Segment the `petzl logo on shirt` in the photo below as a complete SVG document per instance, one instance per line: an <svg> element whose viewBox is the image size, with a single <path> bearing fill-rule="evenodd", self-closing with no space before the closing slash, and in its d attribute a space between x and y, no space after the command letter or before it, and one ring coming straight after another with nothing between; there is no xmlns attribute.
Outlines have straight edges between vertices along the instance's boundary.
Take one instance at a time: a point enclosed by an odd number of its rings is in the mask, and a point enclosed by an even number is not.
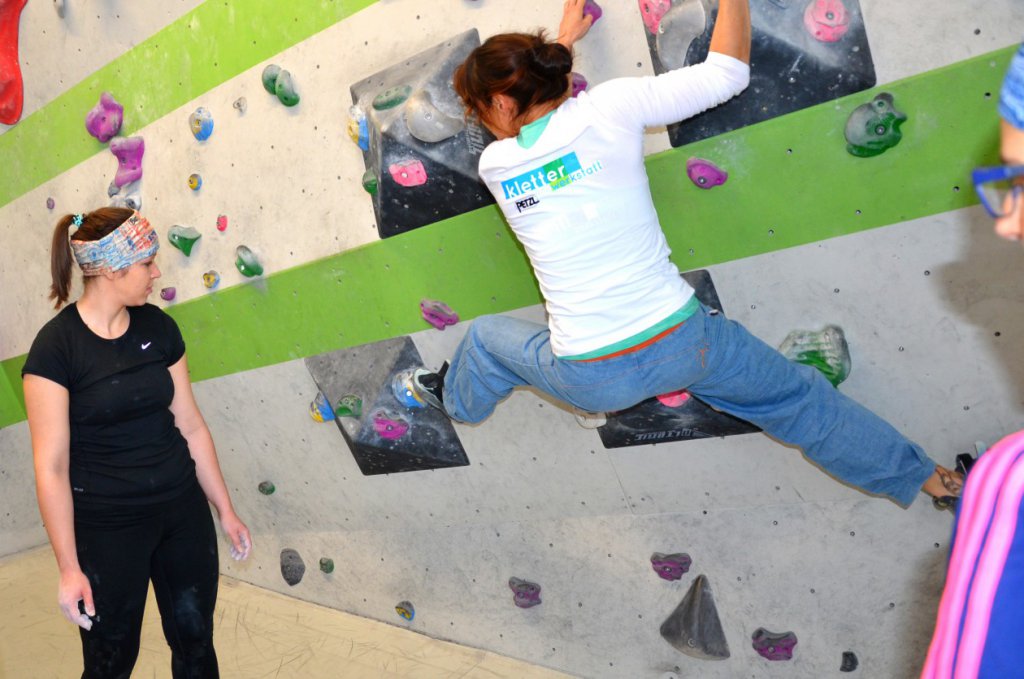
<svg viewBox="0 0 1024 679"><path fill-rule="evenodd" d="M599 160L586 169L582 168L575 151L560 158L551 161L542 166L502 182L501 186L505 199L518 198L548 186L553 191L564 187L603 168Z"/></svg>

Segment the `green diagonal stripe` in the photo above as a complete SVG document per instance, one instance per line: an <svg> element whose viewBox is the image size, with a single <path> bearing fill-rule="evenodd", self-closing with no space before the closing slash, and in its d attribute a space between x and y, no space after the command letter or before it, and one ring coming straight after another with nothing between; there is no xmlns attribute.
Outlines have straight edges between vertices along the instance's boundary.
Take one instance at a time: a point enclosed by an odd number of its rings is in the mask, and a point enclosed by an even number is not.
<svg viewBox="0 0 1024 679"><path fill-rule="evenodd" d="M961 208L978 202L969 174L974 166L999 163L997 99L1014 46L695 144L647 158L647 169L656 206L677 263L686 270ZM897 146L874 158L858 158L846 152L844 129L851 111L880 92L893 93L896 106L910 118L902 125L903 139ZM709 190L695 189L683 171L686 159L692 156L708 158L730 172L726 186Z"/></svg>
<svg viewBox="0 0 1024 679"><path fill-rule="evenodd" d="M110 91L125 108L125 124L120 134L129 135L256 64L373 4L376 0L233 0L229 2L212 0L201 5L74 86L0 136L0 158L5 169L4 181L0 183L0 207L107 148L85 132L84 119L103 91Z"/></svg>
<svg viewBox="0 0 1024 679"><path fill-rule="evenodd" d="M977 203L968 175L972 166L998 162L996 94L1013 50L1009 48L886 86L909 117L901 144L876 158L858 159L846 154L843 129L850 111L883 89L855 95L648 158L646 163L656 205L679 268L692 269L944 212ZM170 308L187 339L193 379L207 379L428 328L418 314L418 301L425 296L446 301L465 319L535 304L541 300L525 257L494 206L345 252ZM685 179L684 161L691 156L708 157L730 172L726 185L705 192ZM0 393L0 427L25 419L18 378L24 355L0 363L14 388L14 397Z"/></svg>

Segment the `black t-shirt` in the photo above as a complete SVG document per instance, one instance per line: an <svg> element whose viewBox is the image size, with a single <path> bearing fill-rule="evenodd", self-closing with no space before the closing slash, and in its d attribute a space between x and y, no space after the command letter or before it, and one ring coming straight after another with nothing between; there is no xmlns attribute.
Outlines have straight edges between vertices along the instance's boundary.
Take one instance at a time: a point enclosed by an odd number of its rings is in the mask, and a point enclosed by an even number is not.
<svg viewBox="0 0 1024 679"><path fill-rule="evenodd" d="M75 510L93 505L141 505L169 500L191 487L196 478L194 461L169 409L175 390L168 368L184 356L185 344L174 320L152 304L128 308L130 319L128 330L118 339L103 339L91 331L82 320L75 303L62 310L38 332L21 373L42 376L67 388L70 395L70 479Z"/></svg>

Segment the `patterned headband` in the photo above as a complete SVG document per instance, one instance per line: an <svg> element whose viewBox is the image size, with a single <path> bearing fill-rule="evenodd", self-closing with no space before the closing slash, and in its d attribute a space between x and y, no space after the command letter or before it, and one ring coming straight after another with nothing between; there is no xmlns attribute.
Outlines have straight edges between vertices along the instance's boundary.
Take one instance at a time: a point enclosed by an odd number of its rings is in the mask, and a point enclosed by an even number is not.
<svg viewBox="0 0 1024 679"><path fill-rule="evenodd" d="M109 234L96 241L80 241L72 238L70 243L74 256L85 276L96 276L108 271L118 271L155 254L159 248L158 236L147 220L136 211L124 222Z"/></svg>
<svg viewBox="0 0 1024 679"><path fill-rule="evenodd" d="M1002 87L999 109L1000 115L1009 123L1020 130L1024 130L1024 45L1022 45L1012 61Z"/></svg>

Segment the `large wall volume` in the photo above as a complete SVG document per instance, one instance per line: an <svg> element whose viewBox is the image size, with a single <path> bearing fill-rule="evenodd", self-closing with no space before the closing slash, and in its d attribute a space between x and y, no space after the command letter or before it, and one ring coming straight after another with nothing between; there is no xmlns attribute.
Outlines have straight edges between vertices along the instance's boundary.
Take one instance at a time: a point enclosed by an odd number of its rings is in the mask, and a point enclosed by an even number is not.
<svg viewBox="0 0 1024 679"><path fill-rule="evenodd" d="M444 299L466 319L497 311L542 320L537 292L522 254L492 207L380 241L369 198L362 188L363 156L346 134L350 85L474 26L482 35L558 24L562 3L547 1L448 0L155 2L95 3L68 0L64 19L46 2L28 3L20 23L26 112L0 136L0 319L0 555L46 543L34 500L30 443L20 392L19 368L36 331L53 313L47 302L49 239L57 217L103 205L117 163L106 147L87 135L81 121L105 90L125 105L125 133L146 138L142 208L164 239L161 285L177 287L175 302L152 299L178 319L186 339L198 400L211 428L236 507L255 534L256 550L248 563L222 562L224 573L286 594L588 677L837 676L843 651L856 652L862 677L914 676L922 664L944 574L952 518L922 497L907 510L842 486L789 448L761 434L608 450L561 406L530 391L516 392L485 424L456 428L471 463L468 467L363 477L335 425L315 423L308 412L317 391L303 358L410 333L426 365L448 358L467 324L436 332L418 317L421 297ZM996 102L1000 80L1024 22L1024 7L1013 0L946 4L860 0L879 87L673 151L663 130L648 134L648 174L678 266L710 269L726 312L773 345L793 329L841 324L851 345L854 372L840 388L889 420L942 462L1020 427L1024 373L1015 350L1024 331L1024 287L1017 248L997 240L969 185L972 165L997 162ZM579 47L577 69L592 83L652 71L637 2L604 0L604 17ZM708 576L731 653L728 661L700 661L679 652L660 638L659 629L699 573ZM901 145L872 160L847 155L842 130L849 112L881 90L891 92L908 116ZM799 637L792 661L771 662L754 653L749 638L759 627ZM710 158L731 172L728 184L705 193L688 183L682 168L690 155ZM302 102L289 109L263 90L259 74L271 62L293 73ZM677 583L659 579L649 564L651 552L687 552L694 565ZM526 610L513 606L510 576L540 583L542 604ZM234 270L234 249L242 243L256 251L267 273L250 281ZM166 244L167 230L179 223L204 234L189 258ZM215 116L214 135L200 144L190 133L187 116L201 105ZM289 586L279 569L282 549L295 549L307 565L302 581ZM219 289L206 290L200 275L213 268L222 275ZM393 612L403 599L416 606L411 623ZM204 177L199 192L186 186L192 172ZM334 559L334 573L317 570L322 557ZM256 489L265 480L277 487L270 496ZM231 106L244 95L244 114Z"/></svg>

